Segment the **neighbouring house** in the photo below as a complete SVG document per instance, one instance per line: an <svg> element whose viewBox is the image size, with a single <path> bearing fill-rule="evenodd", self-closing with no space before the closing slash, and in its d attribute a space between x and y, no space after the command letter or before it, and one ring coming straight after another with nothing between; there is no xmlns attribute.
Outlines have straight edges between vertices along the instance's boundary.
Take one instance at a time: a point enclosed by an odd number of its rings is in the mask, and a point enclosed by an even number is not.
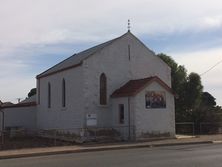
<svg viewBox="0 0 222 167"><path fill-rule="evenodd" d="M31 97L24 100L17 104L14 104L9 102L3 103L0 107L0 108L2 112L0 112L0 132L3 128L14 128L18 127L23 128L27 130L35 130L36 128L36 97L35 95ZM3 124L4 121L4 126Z"/></svg>
<svg viewBox="0 0 222 167"><path fill-rule="evenodd" d="M0 101L0 107L5 107L13 105L13 103L9 102L4 102Z"/></svg>
<svg viewBox="0 0 222 167"><path fill-rule="evenodd" d="M35 101L22 102L16 105L27 105L24 107L14 106L13 110L17 110L14 114L19 117L22 109L25 116L21 115L24 119L22 120L28 124L21 125L27 128L46 129L58 129L66 131L71 131L81 135L81 130L87 128L111 128L116 130L126 138L131 138L138 139L155 136L164 136L173 137L175 134L175 127L174 94L171 88L171 68L157 56L129 31L117 38L101 44L81 52L73 55L42 73L37 76L37 93Z"/></svg>

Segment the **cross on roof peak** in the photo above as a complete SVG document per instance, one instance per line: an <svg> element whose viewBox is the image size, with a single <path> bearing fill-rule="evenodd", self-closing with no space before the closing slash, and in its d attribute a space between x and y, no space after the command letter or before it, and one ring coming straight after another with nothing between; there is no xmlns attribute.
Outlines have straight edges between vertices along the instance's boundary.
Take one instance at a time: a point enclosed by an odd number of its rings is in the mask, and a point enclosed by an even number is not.
<svg viewBox="0 0 222 167"><path fill-rule="evenodd" d="M127 29L128 27L128 32L130 32L131 24L130 23L130 19L128 19L128 24Z"/></svg>

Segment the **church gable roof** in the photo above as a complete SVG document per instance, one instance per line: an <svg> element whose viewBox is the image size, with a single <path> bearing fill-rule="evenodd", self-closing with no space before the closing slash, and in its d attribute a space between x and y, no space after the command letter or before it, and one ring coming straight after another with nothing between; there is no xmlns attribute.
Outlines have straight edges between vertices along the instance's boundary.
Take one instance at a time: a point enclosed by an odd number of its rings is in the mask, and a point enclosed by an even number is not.
<svg viewBox="0 0 222 167"><path fill-rule="evenodd" d="M141 91L147 86L153 82L157 82L159 84L169 92L172 94L174 94L173 90L164 82L158 77L157 76L153 76L153 77L144 78L144 79L131 80L129 81L124 85L112 93L111 97L115 98L116 97L122 97L133 96L140 92Z"/></svg>
<svg viewBox="0 0 222 167"><path fill-rule="evenodd" d="M155 55L155 53L151 50L144 44L134 35L129 31L128 32L119 37L116 38L106 42L80 52L71 56L59 63L55 65L47 70L36 76L37 80L38 78L42 78L56 73L64 71L69 69L74 68L81 65L83 61L96 53L100 51L104 48L110 45L123 37L127 35L129 35L139 42L142 45L149 51ZM157 56L156 56L158 59L166 65L168 65L163 61Z"/></svg>
<svg viewBox="0 0 222 167"><path fill-rule="evenodd" d="M125 35L128 33L126 33L119 37L106 42L93 47L78 53L73 55L70 57L61 62L50 68L42 73L38 75L37 74L37 78L40 78L48 76L58 72L65 71L65 70L73 68L82 64L82 61L86 59L90 56L94 54L113 43L115 41L119 39Z"/></svg>

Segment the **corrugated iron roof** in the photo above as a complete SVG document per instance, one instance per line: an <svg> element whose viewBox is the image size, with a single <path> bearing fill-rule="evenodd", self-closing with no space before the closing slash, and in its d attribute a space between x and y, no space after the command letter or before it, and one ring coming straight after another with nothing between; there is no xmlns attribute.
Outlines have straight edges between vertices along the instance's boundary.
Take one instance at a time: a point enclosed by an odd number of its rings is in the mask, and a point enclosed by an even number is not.
<svg viewBox="0 0 222 167"><path fill-rule="evenodd" d="M115 41L119 39L125 35L128 33L126 33L119 37L106 42L93 47L76 54L75 54L61 62L50 68L42 73L38 75L37 74L37 78L41 78L55 73L58 72L68 69L73 68L79 65L81 65L82 61L86 59L90 56L96 53L105 47L109 45Z"/></svg>

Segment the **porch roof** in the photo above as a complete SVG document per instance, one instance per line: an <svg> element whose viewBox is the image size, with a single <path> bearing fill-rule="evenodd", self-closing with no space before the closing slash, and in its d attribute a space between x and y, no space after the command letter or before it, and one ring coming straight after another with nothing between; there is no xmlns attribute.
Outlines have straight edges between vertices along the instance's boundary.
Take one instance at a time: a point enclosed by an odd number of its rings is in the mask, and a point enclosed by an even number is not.
<svg viewBox="0 0 222 167"><path fill-rule="evenodd" d="M157 76L154 76L150 77L141 79L133 80L128 81L127 83L118 89L113 92L111 96L112 98L121 97L133 96L140 92L141 91L147 86L153 82L157 82L158 83L169 92L174 95L176 95L175 94L171 88L163 81L158 77Z"/></svg>

